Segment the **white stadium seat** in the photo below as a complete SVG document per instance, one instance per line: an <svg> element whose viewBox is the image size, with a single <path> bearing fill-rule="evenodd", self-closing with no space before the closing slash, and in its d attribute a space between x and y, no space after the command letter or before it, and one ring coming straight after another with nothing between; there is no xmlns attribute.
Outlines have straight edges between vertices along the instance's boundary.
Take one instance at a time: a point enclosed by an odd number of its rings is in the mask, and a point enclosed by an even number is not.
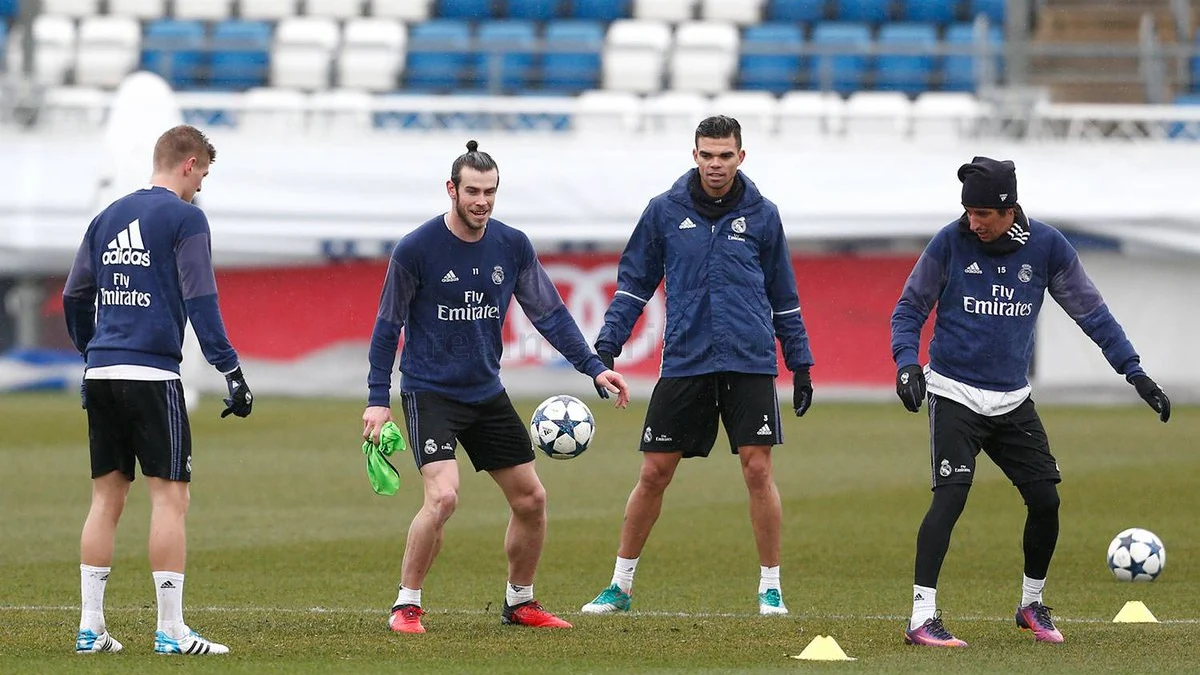
<svg viewBox="0 0 1200 675"><path fill-rule="evenodd" d="M814 137L819 137L840 130L843 101L836 93L811 91L792 91L785 94L780 100L778 122L778 135L789 140L804 140Z"/></svg>
<svg viewBox="0 0 1200 675"><path fill-rule="evenodd" d="M174 18L179 19L222 20L231 17L233 0L174 0Z"/></svg>
<svg viewBox="0 0 1200 675"><path fill-rule="evenodd" d="M671 42L671 28L666 22L628 19L612 21L607 34L602 67L602 84L603 88L643 93L661 90L665 56Z"/></svg>
<svg viewBox="0 0 1200 675"><path fill-rule="evenodd" d="M42 100L43 115L40 121L51 129L60 130L71 128L96 128L103 124L106 105L110 95L98 88L92 87L64 86L53 86L46 89Z"/></svg>
<svg viewBox="0 0 1200 675"><path fill-rule="evenodd" d="M343 45L337 60L337 80L340 87L375 91L389 91L397 88L398 74L403 69L407 33L403 24L392 19L371 18L367 19L352 19L346 22L343 37Z"/></svg>
<svg viewBox="0 0 1200 675"><path fill-rule="evenodd" d="M696 0L634 0L632 16L636 19L661 20L674 23L693 19L693 13Z"/></svg>
<svg viewBox="0 0 1200 675"><path fill-rule="evenodd" d="M76 28L74 23L69 17L44 14L35 17L32 27L34 46L34 57L35 79L41 85L58 85L63 83L67 73L74 66L76 45Z"/></svg>
<svg viewBox="0 0 1200 675"><path fill-rule="evenodd" d="M952 140L972 136L977 133L984 113L984 107L974 95L966 92L924 92L914 100L911 133L913 137L922 140L931 140L936 138Z"/></svg>
<svg viewBox="0 0 1200 675"><path fill-rule="evenodd" d="M397 19L407 22L419 22L430 18L430 8L431 0L369 0L369 14L376 17Z"/></svg>
<svg viewBox="0 0 1200 675"><path fill-rule="evenodd" d="M312 16L322 16L343 19L348 19L363 16L364 0L307 0L305 4L305 14Z"/></svg>
<svg viewBox="0 0 1200 675"><path fill-rule="evenodd" d="M99 14L99 0L41 0L41 14L64 16L79 18L93 16Z"/></svg>
<svg viewBox="0 0 1200 675"><path fill-rule="evenodd" d="M730 21L744 26L756 24L762 22L762 12L764 0L701 0L701 17L706 20L721 21Z"/></svg>
<svg viewBox="0 0 1200 675"><path fill-rule="evenodd" d="M77 48L76 83L82 86L116 87L137 66L140 56L141 28L137 19L126 16L96 16L82 20L79 27Z"/></svg>
<svg viewBox="0 0 1200 675"><path fill-rule="evenodd" d="M292 17L280 20L277 25L270 61L270 82L273 87L311 90L328 88L329 84L330 62L340 40L338 25L333 19L318 17Z"/></svg>
<svg viewBox="0 0 1200 675"><path fill-rule="evenodd" d="M576 111L573 117L573 127L576 132L583 133L610 134L624 134L638 131L640 123L641 100L633 93L601 90L590 90L582 93L575 99Z"/></svg>
<svg viewBox="0 0 1200 675"><path fill-rule="evenodd" d="M358 90L333 89L313 93L309 98L309 107L310 113L309 130L331 133L360 133L372 129L372 96L366 92Z"/></svg>
<svg viewBox="0 0 1200 675"><path fill-rule="evenodd" d="M301 132L305 129L305 111L307 107L307 97L299 91L275 88L260 87L247 90L243 95L243 109L239 117L238 125L241 130L264 134L283 135Z"/></svg>
<svg viewBox="0 0 1200 675"><path fill-rule="evenodd" d="M239 5L241 18L248 20L278 20L298 15L298 0L240 0Z"/></svg>
<svg viewBox="0 0 1200 675"><path fill-rule="evenodd" d="M680 24L676 29L674 50L670 57L671 89L715 93L728 90L737 64L739 34L734 24L726 22L693 21Z"/></svg>
<svg viewBox="0 0 1200 675"><path fill-rule="evenodd" d="M166 17L166 0L108 0L108 11L109 15L127 16L150 20Z"/></svg>
<svg viewBox="0 0 1200 675"><path fill-rule="evenodd" d="M726 115L737 119L742 128L744 143L754 145L769 143L768 136L775 132L779 104L774 95L765 91L730 91L714 96L711 105L711 114Z"/></svg>
<svg viewBox="0 0 1200 675"><path fill-rule="evenodd" d="M857 91L850 95L843 110L843 125L842 132L849 137L854 138L866 136L899 138L907 136L912 107L911 102L905 94L900 92L874 91Z"/></svg>
<svg viewBox="0 0 1200 675"><path fill-rule="evenodd" d="M694 133L698 123L709 115L709 99L697 93L673 91L668 91L646 98L643 102L643 108L646 132L659 133L674 136L686 136Z"/></svg>

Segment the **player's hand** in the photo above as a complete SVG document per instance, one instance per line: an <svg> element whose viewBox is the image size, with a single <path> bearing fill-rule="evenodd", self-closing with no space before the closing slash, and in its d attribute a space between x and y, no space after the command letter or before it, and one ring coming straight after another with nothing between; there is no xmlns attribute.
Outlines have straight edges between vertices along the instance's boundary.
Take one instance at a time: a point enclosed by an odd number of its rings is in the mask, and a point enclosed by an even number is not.
<svg viewBox="0 0 1200 675"><path fill-rule="evenodd" d="M373 445L378 445L380 441L380 432L385 423L392 420L391 409L385 406L368 406L364 411L362 419L364 425L362 435L364 439L370 441Z"/></svg>
<svg viewBox="0 0 1200 675"><path fill-rule="evenodd" d="M917 413L926 397L927 391L925 378L922 369L919 365L914 364L898 369L896 383L896 391L905 408L910 412Z"/></svg>
<svg viewBox="0 0 1200 675"><path fill-rule="evenodd" d="M232 414L243 419L252 413L253 396L246 382L240 367L226 375L229 397L222 399L227 407L221 414L222 419Z"/></svg>
<svg viewBox="0 0 1200 675"><path fill-rule="evenodd" d="M796 417L801 417L805 414L811 405L813 393L812 383L810 373L808 368L804 368L793 372L793 406Z"/></svg>
<svg viewBox="0 0 1200 675"><path fill-rule="evenodd" d="M604 398L608 398L607 393L617 393L617 398L615 407L624 409L628 405L630 398L628 386L623 377L615 371L611 370L607 370L599 374L595 379L595 384L598 391L604 391Z"/></svg>
<svg viewBox="0 0 1200 675"><path fill-rule="evenodd" d="M1159 415L1160 420L1165 423L1169 420L1171 411L1170 400L1160 387L1149 377L1145 375L1138 375L1133 378L1131 382L1139 394Z"/></svg>
<svg viewBox="0 0 1200 675"><path fill-rule="evenodd" d="M614 366L614 356L606 352L597 352L597 355L600 359L607 370L612 371ZM602 399L609 399L610 393L608 389L597 382L595 386L598 394Z"/></svg>

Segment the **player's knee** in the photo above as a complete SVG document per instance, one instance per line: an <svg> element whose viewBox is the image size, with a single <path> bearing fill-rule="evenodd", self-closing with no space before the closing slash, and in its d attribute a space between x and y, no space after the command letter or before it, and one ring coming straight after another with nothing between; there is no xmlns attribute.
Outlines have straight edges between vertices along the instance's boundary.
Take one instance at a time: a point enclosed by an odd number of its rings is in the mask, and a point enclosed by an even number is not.
<svg viewBox="0 0 1200 675"><path fill-rule="evenodd" d="M967 484L948 484L935 487L930 511L938 516L956 519L963 512L971 486Z"/></svg>
<svg viewBox="0 0 1200 675"><path fill-rule="evenodd" d="M443 489L429 492L426 497L426 505L433 514L437 521L443 523L450 518L456 509L458 501L458 495L456 490L450 489Z"/></svg>
<svg viewBox="0 0 1200 675"><path fill-rule="evenodd" d="M1054 483L1050 481L1039 481L1034 483L1027 484L1020 487L1021 494L1030 513L1047 515L1056 514L1060 506L1060 498Z"/></svg>
<svg viewBox="0 0 1200 675"><path fill-rule="evenodd" d="M660 462L644 462L641 471L639 478L639 483L645 489L654 492L663 492L670 483L673 477L675 466Z"/></svg>
<svg viewBox="0 0 1200 675"><path fill-rule="evenodd" d="M769 488L772 482L772 467L769 454L756 454L743 461L742 468L744 479L748 488L752 491Z"/></svg>
<svg viewBox="0 0 1200 675"><path fill-rule="evenodd" d="M510 501L510 507L515 515L521 518L532 518L545 514L547 501L545 488L539 484L533 488L519 495Z"/></svg>

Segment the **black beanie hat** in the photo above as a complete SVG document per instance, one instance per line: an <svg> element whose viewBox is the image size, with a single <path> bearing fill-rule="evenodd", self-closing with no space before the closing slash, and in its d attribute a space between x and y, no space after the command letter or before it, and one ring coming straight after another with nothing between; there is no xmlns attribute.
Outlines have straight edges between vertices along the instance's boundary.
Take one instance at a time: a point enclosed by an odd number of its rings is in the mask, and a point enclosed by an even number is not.
<svg viewBox="0 0 1200 675"><path fill-rule="evenodd" d="M958 171L958 178L963 184L961 202L963 206L996 209L1013 208L1017 202L1017 183L1014 163L1010 160L1000 161L986 157L973 157L972 163L962 165Z"/></svg>

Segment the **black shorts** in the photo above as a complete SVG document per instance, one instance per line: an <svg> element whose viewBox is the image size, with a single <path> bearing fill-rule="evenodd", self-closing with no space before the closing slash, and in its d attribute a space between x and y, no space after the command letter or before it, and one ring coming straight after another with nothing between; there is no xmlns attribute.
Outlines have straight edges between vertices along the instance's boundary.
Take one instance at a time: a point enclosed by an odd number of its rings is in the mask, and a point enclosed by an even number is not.
<svg viewBox="0 0 1200 675"><path fill-rule="evenodd" d="M97 478L115 470L134 481L135 458L145 476L187 482L191 477L191 434L181 380L151 381L88 379L86 383L86 407L88 419L92 477Z"/></svg>
<svg viewBox="0 0 1200 675"><path fill-rule="evenodd" d="M684 457L706 457L716 442L718 418L726 431L732 453L737 454L739 446L776 445L783 442L774 376L769 375L723 372L689 377L663 377L656 384L649 403L640 448L644 452L682 452Z"/></svg>
<svg viewBox="0 0 1200 675"><path fill-rule="evenodd" d="M949 484L971 484L976 468L975 458L982 449L1016 486L1046 480L1057 483L1062 480L1057 463L1050 451L1048 438L1032 399L1027 399L1011 412L996 416L982 415L953 400L932 394L929 398L929 411L931 430L931 470L933 487Z"/></svg>
<svg viewBox="0 0 1200 675"><path fill-rule="evenodd" d="M491 471L520 465L534 460L531 438L523 422L515 410L506 392L479 403L470 404L456 401L435 393L425 392L408 392L401 395L409 443L418 470L428 463L455 459L456 444L462 443L476 471Z"/></svg>

